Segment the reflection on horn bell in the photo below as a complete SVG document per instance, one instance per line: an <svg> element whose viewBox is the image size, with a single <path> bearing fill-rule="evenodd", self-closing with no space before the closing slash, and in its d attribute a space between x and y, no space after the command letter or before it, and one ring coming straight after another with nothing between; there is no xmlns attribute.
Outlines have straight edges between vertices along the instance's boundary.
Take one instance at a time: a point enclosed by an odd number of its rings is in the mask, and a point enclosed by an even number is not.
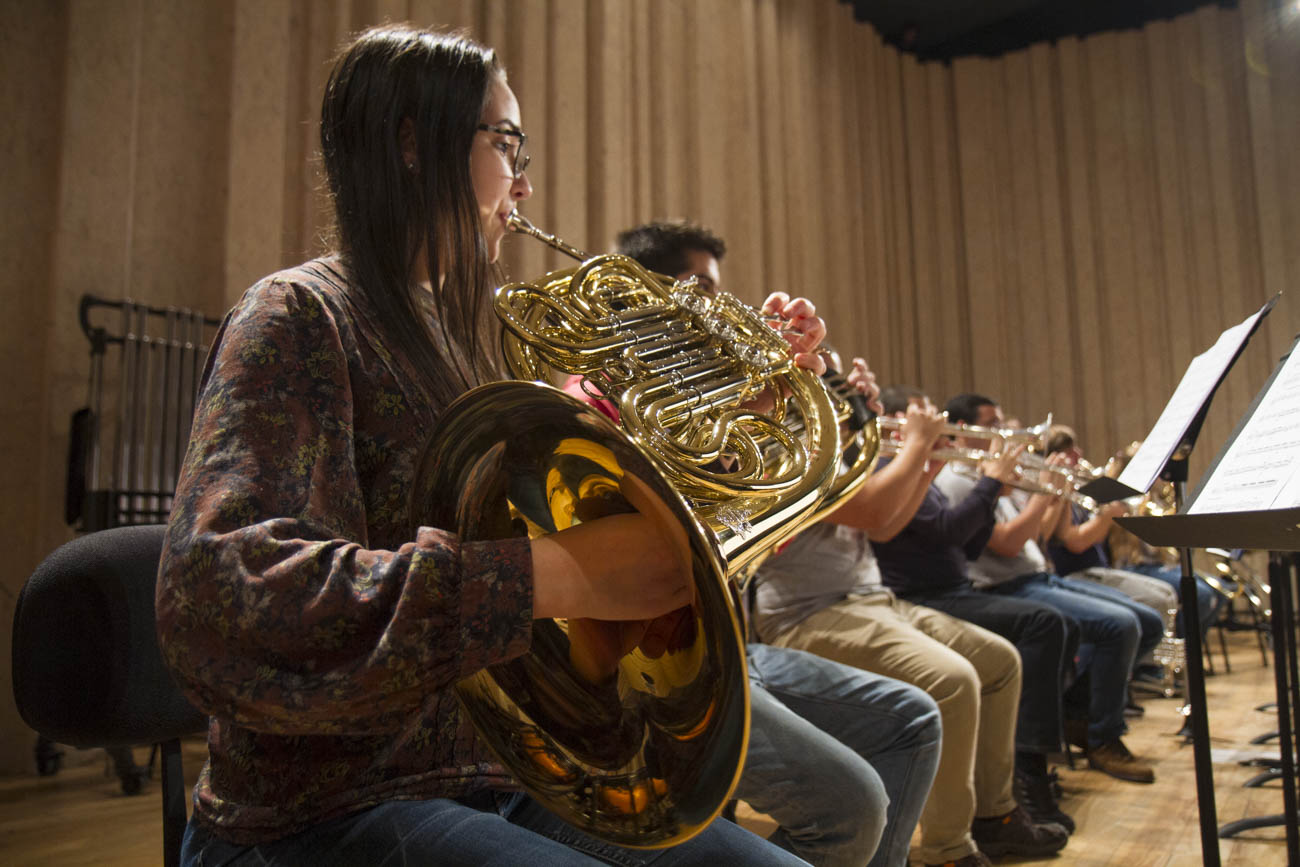
<svg viewBox="0 0 1300 867"><path fill-rule="evenodd" d="M519 658L480 670L455 687L479 735L534 798L581 831L623 846L649 848L680 844L718 816L739 777L748 737L748 690L743 635L732 603L733 579L815 516L842 475L837 410L818 377L793 365L786 343L758 313L725 293L711 297L617 255L589 256L514 216L510 225L582 260L580 265L501 288L496 299L507 365L522 382L493 383L473 390L448 407L420 463L412 493L412 520L454 529L464 541L540 536L633 508L649 492L676 527L685 528L694 585L694 604L647 623L534 620L531 649ZM583 376L584 389L615 406L620 423L548 384L570 375ZM745 408L764 391L781 396L767 415ZM865 472L839 492L848 497L865 478Z"/></svg>

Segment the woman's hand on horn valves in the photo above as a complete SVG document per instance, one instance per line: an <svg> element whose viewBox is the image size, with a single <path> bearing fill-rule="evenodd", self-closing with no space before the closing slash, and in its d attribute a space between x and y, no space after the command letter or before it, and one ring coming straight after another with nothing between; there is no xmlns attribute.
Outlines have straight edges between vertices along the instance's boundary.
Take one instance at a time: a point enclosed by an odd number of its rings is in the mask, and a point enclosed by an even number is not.
<svg viewBox="0 0 1300 867"><path fill-rule="evenodd" d="M768 296L762 308L764 314L782 320L777 326L791 347L792 355L796 364L819 375L826 372L825 362L817 351L826 335L826 326L824 321L816 315L816 309L812 302L803 297L791 299L787 293L775 292Z"/></svg>

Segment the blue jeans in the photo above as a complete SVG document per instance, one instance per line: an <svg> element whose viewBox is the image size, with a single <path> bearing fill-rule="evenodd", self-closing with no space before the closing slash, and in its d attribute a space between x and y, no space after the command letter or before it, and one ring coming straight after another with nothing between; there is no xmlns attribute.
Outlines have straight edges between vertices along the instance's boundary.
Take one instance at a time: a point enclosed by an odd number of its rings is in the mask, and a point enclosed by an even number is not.
<svg viewBox="0 0 1300 867"><path fill-rule="evenodd" d="M924 806L939 759L941 728L938 706L923 690L905 683L794 649L752 643L749 647L751 690L751 735L743 773L735 795L781 825L768 840L816 865L872 865L876 867L906 867L910 840Z"/></svg>
<svg viewBox="0 0 1300 867"><path fill-rule="evenodd" d="M778 866L805 864L801 860L722 818L687 842L667 850L633 850L598 841L570 827L525 794L485 791L457 800L390 801L271 843L243 847L225 842L191 819L185 834L181 863L187 867L221 867L227 865L259 865L263 867L356 867L411 867L430 864L440 867L501 867L611 864L626 867L684 867L688 865L741 863Z"/></svg>
<svg viewBox="0 0 1300 867"><path fill-rule="evenodd" d="M1203 579L1197 576L1195 580L1196 584L1198 613L1201 626L1201 635L1205 634L1216 619L1225 602L1225 597L1218 593ZM1141 564L1124 567L1130 571L1137 572L1160 580L1172 586L1181 599L1181 586L1182 570L1180 566L1167 566L1152 564ZM1183 612L1180 608L1176 622L1176 635L1185 636Z"/></svg>
<svg viewBox="0 0 1300 867"><path fill-rule="evenodd" d="M1065 579L1049 573L1034 573L990 588L990 592L1038 602L1051 606L1079 623L1082 636L1080 656L1089 659L1088 746L1096 746L1118 739L1127 729L1123 713L1127 700L1127 686L1144 634L1143 619L1147 621L1146 630L1154 633L1151 648L1159 639L1163 626L1159 614L1110 588L1077 579Z"/></svg>
<svg viewBox="0 0 1300 867"><path fill-rule="evenodd" d="M1130 609L1137 618L1139 625L1139 636L1137 657L1141 658L1155 649L1163 635L1164 621L1159 611L1149 605L1137 601L1119 589L1085 579L1053 575L1063 586L1071 591L1091 595L1096 598L1110 601ZM1081 655L1091 650L1086 643L1080 650Z"/></svg>

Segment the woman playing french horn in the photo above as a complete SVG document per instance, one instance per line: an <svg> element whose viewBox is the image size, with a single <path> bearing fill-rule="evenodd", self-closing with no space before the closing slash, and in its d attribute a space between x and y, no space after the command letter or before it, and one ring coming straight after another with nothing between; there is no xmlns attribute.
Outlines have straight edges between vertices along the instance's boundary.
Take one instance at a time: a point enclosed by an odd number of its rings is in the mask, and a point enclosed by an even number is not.
<svg viewBox="0 0 1300 867"><path fill-rule="evenodd" d="M228 316L211 351L161 566L157 609L163 654L191 700L210 714L209 761L201 773L183 855L186 864L414 863L471 864L801 863L731 823L718 821L671 850L637 851L604 843L568 827L521 792L469 729L450 687L475 671L528 651L535 617L639 621L669 612L692 601L679 530L658 517L662 504L630 478L623 494L642 510L600 518L546 538L472 542L418 521L405 502L418 454L445 406L470 387L499 377L489 300L508 213L532 192L519 108L494 53L468 39L398 26L366 31L343 52L325 88L320 138L338 232L338 252L270 276L249 290ZM795 321L794 350L806 365L824 329L809 304L774 302L769 312Z"/></svg>

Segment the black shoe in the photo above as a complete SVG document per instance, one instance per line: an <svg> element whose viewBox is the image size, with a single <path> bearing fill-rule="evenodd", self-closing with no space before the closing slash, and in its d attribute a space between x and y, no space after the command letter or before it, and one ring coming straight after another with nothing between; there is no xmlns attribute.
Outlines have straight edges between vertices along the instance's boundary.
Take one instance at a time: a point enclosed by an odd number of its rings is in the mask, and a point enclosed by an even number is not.
<svg viewBox="0 0 1300 867"><path fill-rule="evenodd" d="M1054 854L1066 845L1070 836L1063 827L1056 823L1036 824L1022 807L1018 807L1003 816L991 818L976 818L971 829L972 836L981 851L992 858L1007 855L1027 857L1038 857Z"/></svg>
<svg viewBox="0 0 1300 867"><path fill-rule="evenodd" d="M926 865L926 867L992 867L992 863L982 852L976 851L975 853L968 855L956 860L934 865Z"/></svg>
<svg viewBox="0 0 1300 867"><path fill-rule="evenodd" d="M1020 805L1025 809L1037 825L1056 823L1065 829L1067 833L1073 834L1075 830L1075 823L1071 817L1060 809L1053 788L1053 780L1051 775L1045 774L1041 776L1018 770L1015 774L1014 785L1015 796Z"/></svg>
<svg viewBox="0 0 1300 867"><path fill-rule="evenodd" d="M1059 773L1055 770L1050 770L1047 775L1050 785L1050 790L1053 797L1058 801L1064 799L1064 791L1060 781Z"/></svg>

